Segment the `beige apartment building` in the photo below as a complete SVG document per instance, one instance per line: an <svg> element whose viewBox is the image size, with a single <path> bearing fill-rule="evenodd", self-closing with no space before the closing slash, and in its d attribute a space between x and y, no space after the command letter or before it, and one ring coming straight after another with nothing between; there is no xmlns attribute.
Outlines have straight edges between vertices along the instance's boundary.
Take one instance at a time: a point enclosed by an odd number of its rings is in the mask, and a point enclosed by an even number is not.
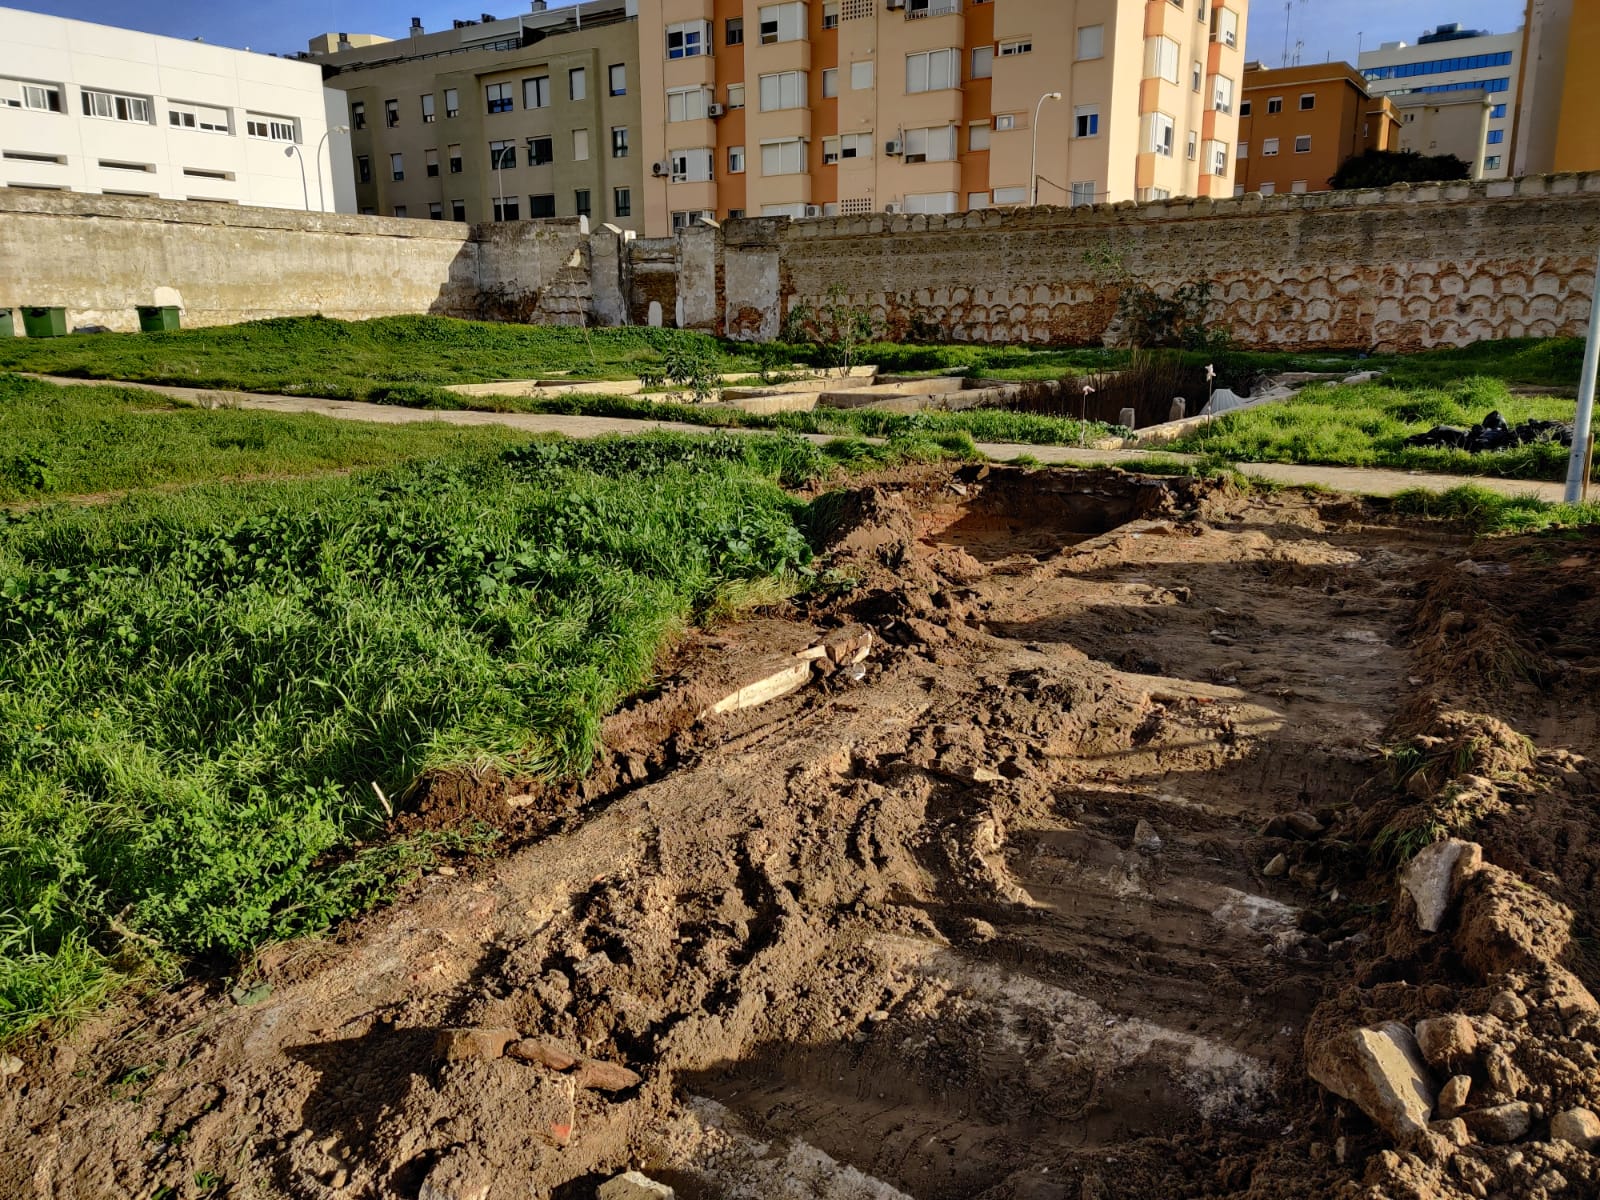
<svg viewBox="0 0 1600 1200"><path fill-rule="evenodd" d="M639 70L637 0L598 0L547 10L542 0L534 0L530 11L513 18L455 22L452 29L427 34L415 21L408 36L388 41L373 35L327 34L311 40L309 57L330 71L326 85L346 93L358 211L376 215L475 222L581 215L634 230L642 229L642 96Z"/></svg>
<svg viewBox="0 0 1600 1200"><path fill-rule="evenodd" d="M1232 194L1248 0L783 0L643 0L638 22L646 233L663 234L702 218L778 215L797 217L878 212L944 213L1033 203L1061 205Z"/></svg>

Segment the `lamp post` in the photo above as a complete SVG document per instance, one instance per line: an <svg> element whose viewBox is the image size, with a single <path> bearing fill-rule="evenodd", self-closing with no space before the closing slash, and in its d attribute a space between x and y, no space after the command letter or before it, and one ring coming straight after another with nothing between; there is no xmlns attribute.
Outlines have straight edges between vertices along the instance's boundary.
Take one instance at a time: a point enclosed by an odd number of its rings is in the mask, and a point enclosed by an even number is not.
<svg viewBox="0 0 1600 1200"><path fill-rule="evenodd" d="M1037 160L1038 127L1043 104L1049 100L1062 100L1062 92L1050 92L1042 95L1036 105L1032 138L1032 152L1030 162L1030 206L1037 206L1038 183Z"/></svg>
<svg viewBox="0 0 1600 1200"><path fill-rule="evenodd" d="M1565 486L1564 498L1567 503L1578 503L1587 500L1590 473L1592 466L1594 436L1592 422L1596 393L1596 379L1600 366L1600 260L1597 260L1596 282L1592 296L1589 328L1574 426L1574 433Z"/></svg>
<svg viewBox="0 0 1600 1200"><path fill-rule="evenodd" d="M328 128L319 140L316 156L316 167L319 186L319 211L327 212L326 206L321 163L322 150L330 135L334 133L346 134L350 132L349 126L341 125Z"/></svg>
<svg viewBox="0 0 1600 1200"><path fill-rule="evenodd" d="M285 147L285 157L294 157L298 162L302 181L304 210L309 212L309 193L306 174L304 168L303 156L300 152L298 145L291 143Z"/></svg>

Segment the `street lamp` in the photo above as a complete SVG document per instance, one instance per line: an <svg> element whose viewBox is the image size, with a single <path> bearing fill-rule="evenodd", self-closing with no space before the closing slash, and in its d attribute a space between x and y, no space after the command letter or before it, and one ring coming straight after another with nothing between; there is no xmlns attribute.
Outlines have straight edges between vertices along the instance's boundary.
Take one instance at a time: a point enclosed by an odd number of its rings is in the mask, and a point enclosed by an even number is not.
<svg viewBox="0 0 1600 1200"><path fill-rule="evenodd" d="M294 157L298 161L302 180L304 209L309 212L309 194L306 175L304 168L303 157L300 153L298 145L291 143L285 147L285 157Z"/></svg>
<svg viewBox="0 0 1600 1200"><path fill-rule="evenodd" d="M341 125L327 129L319 140L316 156L316 167L319 186L319 211L327 212L326 206L321 163L322 148L332 133L347 134L350 130L349 126Z"/></svg>
<svg viewBox="0 0 1600 1200"><path fill-rule="evenodd" d="M1563 499L1570 504L1587 501L1590 474L1592 467L1594 436L1592 422L1596 396L1597 373L1600 369L1600 260L1597 260L1596 278L1591 301L1590 319L1574 426L1574 431Z"/></svg>
<svg viewBox="0 0 1600 1200"><path fill-rule="evenodd" d="M1062 99L1062 92L1050 92L1042 95L1037 103L1033 125L1032 148L1030 175L1030 206L1037 206L1038 185L1037 158L1038 127L1043 104L1050 100L1058 101Z"/></svg>

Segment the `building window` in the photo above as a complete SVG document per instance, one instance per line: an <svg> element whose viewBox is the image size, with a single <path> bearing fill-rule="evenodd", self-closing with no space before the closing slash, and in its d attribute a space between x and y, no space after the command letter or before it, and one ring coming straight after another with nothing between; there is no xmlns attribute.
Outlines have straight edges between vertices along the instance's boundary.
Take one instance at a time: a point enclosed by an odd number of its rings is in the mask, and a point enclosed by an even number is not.
<svg viewBox="0 0 1600 1200"><path fill-rule="evenodd" d="M759 8L760 40L763 45L804 39L806 30L806 5L802 2L796 1Z"/></svg>
<svg viewBox="0 0 1600 1200"><path fill-rule="evenodd" d="M513 168L516 164L516 147L514 142L510 140L498 140L489 142L489 148L491 163L491 170L501 170Z"/></svg>
<svg viewBox="0 0 1600 1200"><path fill-rule="evenodd" d="M539 194L530 196L530 206L529 215L530 219L544 219L553 218L556 214L554 194Z"/></svg>
<svg viewBox="0 0 1600 1200"><path fill-rule="evenodd" d="M517 197L496 198L493 203L494 221L514 221L519 219L519 202Z"/></svg>
<svg viewBox="0 0 1600 1200"><path fill-rule="evenodd" d="M714 151L708 148L695 148L678 150L670 152L670 181L674 183L707 182L713 178Z"/></svg>
<svg viewBox="0 0 1600 1200"><path fill-rule="evenodd" d="M669 122L677 122L706 119L710 96L705 88L699 86L669 90L667 94L668 109L667 118Z"/></svg>
<svg viewBox="0 0 1600 1200"><path fill-rule="evenodd" d="M362 206L359 211L360 215L377 215L375 207L366 206ZM191 200L198 199L194 197L190 197Z"/></svg>
<svg viewBox="0 0 1600 1200"><path fill-rule="evenodd" d="M1225 76L1218 75L1213 79L1213 107L1216 112L1224 114L1231 114L1233 110L1234 84L1232 80Z"/></svg>
<svg viewBox="0 0 1600 1200"><path fill-rule="evenodd" d="M362 155L357 157L358 183L371 183L372 177L370 156Z"/></svg>
<svg viewBox="0 0 1600 1200"><path fill-rule="evenodd" d="M1297 180L1291 182L1291 193L1296 194L1306 194L1307 190L1307 180Z"/></svg>
<svg viewBox="0 0 1600 1200"><path fill-rule="evenodd" d="M1501 119L1505 118L1507 111L1507 104L1503 103L1499 103L1492 106L1490 114L1491 119Z"/></svg>
<svg viewBox="0 0 1600 1200"><path fill-rule="evenodd" d="M1151 113L1146 119L1148 135L1145 142L1146 150L1164 157L1170 157L1174 154L1175 140L1175 120L1164 113Z"/></svg>
<svg viewBox="0 0 1600 1200"><path fill-rule="evenodd" d="M1104 32L1104 25L1094 25L1077 28L1076 58L1080 61L1103 58Z"/></svg>
<svg viewBox="0 0 1600 1200"><path fill-rule="evenodd" d="M627 95L626 79L626 64L611 64L608 69L609 94L614 97Z"/></svg>
<svg viewBox="0 0 1600 1200"><path fill-rule="evenodd" d="M395 205L392 210L393 216L397 218L406 218L408 214L407 206L403 205Z"/></svg>
<svg viewBox="0 0 1600 1200"><path fill-rule="evenodd" d="M385 121L386 127L394 127L398 125L399 121L398 99L389 99L384 102L385 106Z"/></svg>
<svg viewBox="0 0 1600 1200"><path fill-rule="evenodd" d="M1237 158L1243 160L1249 158L1249 143L1246 141L1240 141L1237 147Z"/></svg>
<svg viewBox="0 0 1600 1200"><path fill-rule="evenodd" d="M1258 187L1258 192L1264 196L1269 196L1275 194L1276 189L1275 182L1269 181L1261 183Z"/></svg>
<svg viewBox="0 0 1600 1200"><path fill-rule="evenodd" d="M988 121L969 124L968 135L969 151L975 152L989 150L991 142L991 127Z"/></svg>
<svg viewBox="0 0 1600 1200"><path fill-rule="evenodd" d="M734 17L726 19L725 26L725 46L743 45L744 41L743 17Z"/></svg>
<svg viewBox="0 0 1600 1200"><path fill-rule="evenodd" d="M230 130L228 110L207 106L184 104L169 104L168 114L170 126L174 127L227 134Z"/></svg>
<svg viewBox="0 0 1600 1200"><path fill-rule="evenodd" d="M296 125L293 120L285 118L277 118L255 114L247 114L247 133L252 137L276 141L297 143L299 139Z"/></svg>
<svg viewBox="0 0 1600 1200"><path fill-rule="evenodd" d="M403 155L399 153L390 153L391 171L391 178L395 181L399 181L404 180Z"/></svg>
<svg viewBox="0 0 1600 1200"><path fill-rule="evenodd" d="M840 157L841 141L840 137L825 137L822 144L823 150L823 165L837 164Z"/></svg>
<svg viewBox="0 0 1600 1200"><path fill-rule="evenodd" d="M667 58L674 59L702 56L706 53L709 39L709 22L702 20L694 20L667 25L666 33ZM741 44L743 40L742 19L738 19L738 42L733 41L734 31L734 19L728 22L728 45Z"/></svg>
<svg viewBox="0 0 1600 1200"><path fill-rule="evenodd" d="M1001 187L993 190L993 203L998 206L1006 206L1027 204L1029 200L1029 189L1025 187Z"/></svg>
<svg viewBox="0 0 1600 1200"><path fill-rule="evenodd" d="M730 174L744 173L746 168L745 163L746 158L744 146L735 146L728 149L728 170Z"/></svg>
<svg viewBox="0 0 1600 1200"><path fill-rule="evenodd" d="M1239 114L1241 118L1250 117L1252 114L1252 102L1249 98L1241 100L1239 108Z"/></svg>
<svg viewBox="0 0 1600 1200"><path fill-rule="evenodd" d="M998 52L1001 57L1017 56L1031 53L1033 49L1031 39L1014 39L999 43Z"/></svg>
<svg viewBox="0 0 1600 1200"><path fill-rule="evenodd" d="M53 85L25 83L17 80L0 79L0 107L8 107L60 113L64 112L61 88Z"/></svg>
<svg viewBox="0 0 1600 1200"><path fill-rule="evenodd" d="M629 153L629 131L627 127L611 127L611 157L616 158L627 158Z"/></svg>
<svg viewBox="0 0 1600 1200"><path fill-rule="evenodd" d="M741 109L745 107L745 86L742 82L737 84L729 84L727 88L727 106L731 109Z"/></svg>
<svg viewBox="0 0 1600 1200"><path fill-rule="evenodd" d="M836 29L839 24L840 8L839 0L824 0L822 11L822 26L824 30Z"/></svg>
<svg viewBox="0 0 1600 1200"><path fill-rule="evenodd" d="M449 173L454 174L463 172L463 160L460 145L452 145L447 148L448 164Z"/></svg>
<svg viewBox="0 0 1600 1200"><path fill-rule="evenodd" d="M575 211L578 216L588 217L592 214L591 193L589 189L576 189L574 193Z"/></svg>
<svg viewBox="0 0 1600 1200"><path fill-rule="evenodd" d="M549 107L551 102L550 81L548 75L523 79L524 109L539 109Z"/></svg>
<svg viewBox="0 0 1600 1200"><path fill-rule="evenodd" d="M574 101L581 101L586 99L587 92L586 79L586 68L581 67L569 69L569 100Z"/></svg>
<svg viewBox="0 0 1600 1200"><path fill-rule="evenodd" d="M805 170L805 143L802 139L795 138L762 142L762 175L767 176L802 174Z"/></svg>
<svg viewBox="0 0 1600 1200"><path fill-rule="evenodd" d="M993 126L995 131L1013 131L1016 127L1016 114L1008 113L994 115Z"/></svg>
<svg viewBox="0 0 1600 1200"><path fill-rule="evenodd" d="M841 147L840 151L842 159L870 158L872 153L872 133L845 133L840 140Z"/></svg>
<svg viewBox="0 0 1600 1200"><path fill-rule="evenodd" d="M906 55L906 92L912 94L954 88L960 85L960 50L944 49Z"/></svg>
<svg viewBox="0 0 1600 1200"><path fill-rule="evenodd" d="M763 112L806 107L807 93L805 72L791 71L761 76L759 82L760 108Z"/></svg>
<svg viewBox="0 0 1600 1200"><path fill-rule="evenodd" d="M1072 207L1086 206L1095 204L1097 190L1097 181L1076 181L1071 184L1071 198L1070 203Z"/></svg>
<svg viewBox="0 0 1600 1200"><path fill-rule="evenodd" d="M991 44L974 48L971 53L971 79L992 78L993 66L994 48Z"/></svg>
<svg viewBox="0 0 1600 1200"><path fill-rule="evenodd" d="M704 210L684 210L671 212L671 225L673 234L677 234L695 225L701 224L708 219L713 219L713 214Z"/></svg>
<svg viewBox="0 0 1600 1200"><path fill-rule="evenodd" d="M436 178L440 173L437 149L426 149L425 154L425 173L427 177Z"/></svg>
<svg viewBox="0 0 1600 1200"><path fill-rule="evenodd" d="M435 106L435 97L431 92L420 96L420 102L421 118L423 123L434 123L436 119Z"/></svg>
<svg viewBox="0 0 1600 1200"><path fill-rule="evenodd" d="M1203 72L1203 64L1197 60L1192 63L1192 90L1198 93L1202 90Z"/></svg>
<svg viewBox="0 0 1600 1200"><path fill-rule="evenodd" d="M1263 139L1261 152L1263 157L1273 157L1279 154L1280 143L1277 137Z"/></svg>
<svg viewBox="0 0 1600 1200"><path fill-rule="evenodd" d="M1439 59L1366 69L1361 73L1370 80L1384 80L1458 71L1479 70L1491 67L1510 65L1514 54L1509 51L1498 53ZM1488 87L1483 80L1464 85L1471 88L1483 87L1490 92L1502 89Z"/></svg>
<svg viewBox="0 0 1600 1200"><path fill-rule="evenodd" d="M456 118L459 113L459 96L458 89L451 88L444 91L446 118Z"/></svg>
<svg viewBox="0 0 1600 1200"><path fill-rule="evenodd" d="M1164 36L1156 36L1145 39L1145 66L1144 75L1148 78L1160 78L1174 84L1179 82L1179 70L1180 48L1178 42Z"/></svg>
<svg viewBox="0 0 1600 1200"><path fill-rule="evenodd" d="M1238 43L1238 14L1230 9L1217 7L1213 9L1211 37L1213 41L1219 41L1231 48L1236 48Z"/></svg>
<svg viewBox="0 0 1600 1200"><path fill-rule="evenodd" d="M1208 161L1209 159L1211 173L1218 176L1225 176L1228 170L1229 162L1229 148L1226 142L1217 141L1209 143Z"/></svg>
<svg viewBox="0 0 1600 1200"><path fill-rule="evenodd" d="M906 163L953 161L957 155L957 136L956 125L905 130L904 155Z"/></svg>
<svg viewBox="0 0 1600 1200"><path fill-rule="evenodd" d="M572 131L573 155L573 161L588 161L590 154L589 131L586 127Z"/></svg>
<svg viewBox="0 0 1600 1200"><path fill-rule="evenodd" d="M1492 171L1500 169L1502 162L1502 157L1498 155L1486 156L1484 162L1484 169L1487 171Z"/></svg>
<svg viewBox="0 0 1600 1200"><path fill-rule="evenodd" d="M631 217L631 189L626 187L618 187L613 189L613 215L617 217Z"/></svg>
<svg viewBox="0 0 1600 1200"><path fill-rule="evenodd" d="M1504 142L1505 132L1503 129L1495 129L1489 131L1487 137L1487 144L1492 145L1502 144Z"/></svg>
<svg viewBox="0 0 1600 1200"><path fill-rule="evenodd" d="M353 102L350 107L352 129L363 130L366 126L365 109L364 102Z"/></svg>
<svg viewBox="0 0 1600 1200"><path fill-rule="evenodd" d="M429 202L429 220L442 221L443 217L443 207L441 202Z"/></svg>
<svg viewBox="0 0 1600 1200"><path fill-rule="evenodd" d="M743 219L745 216L745 210L741 208L730 208L728 211L728 217L730 220L735 219Z"/></svg>
<svg viewBox="0 0 1600 1200"><path fill-rule="evenodd" d="M94 118L151 124L151 103L147 98L84 89L80 92L84 115ZM268 136L264 134L257 135L252 130L252 136ZM283 140L294 140L292 136Z"/></svg>
<svg viewBox="0 0 1600 1200"><path fill-rule="evenodd" d="M822 72L822 98L838 97L838 77L839 73L837 68L825 68Z"/></svg>
<svg viewBox="0 0 1600 1200"><path fill-rule="evenodd" d="M851 67L851 90L867 90L874 88L875 74L875 65L872 59L852 62Z"/></svg>
<svg viewBox="0 0 1600 1200"><path fill-rule="evenodd" d="M514 100L511 85L507 83L495 83L486 85L486 93L487 111L491 114L510 112L514 110Z"/></svg>
<svg viewBox="0 0 1600 1200"><path fill-rule="evenodd" d="M1283 110L1283 97L1269 97L1267 111L1269 115L1273 115L1280 114Z"/></svg>
<svg viewBox="0 0 1600 1200"><path fill-rule="evenodd" d="M1311 149L1311 144L1312 140L1310 135L1298 135L1295 139L1294 151L1298 154L1310 153Z"/></svg>
<svg viewBox="0 0 1600 1200"><path fill-rule="evenodd" d="M532 166L539 166L551 164L554 160L553 149L553 137L548 135L531 137L527 139L527 165Z"/></svg>
<svg viewBox="0 0 1600 1200"><path fill-rule="evenodd" d="M1300 95L1299 104L1300 111L1310 111L1315 109L1316 101L1316 95L1308 93Z"/></svg>
<svg viewBox="0 0 1600 1200"><path fill-rule="evenodd" d="M1099 115L1098 106L1091 105L1075 107L1075 137L1084 138L1097 136L1099 132Z"/></svg>
<svg viewBox="0 0 1600 1200"><path fill-rule="evenodd" d="M1194 161L1197 156L1198 136L1196 132L1191 131L1187 134L1186 147L1186 156L1189 161Z"/></svg>
<svg viewBox="0 0 1600 1200"><path fill-rule="evenodd" d="M464 222L466 219L466 209L464 199L454 199L451 201L452 213L452 220L458 222Z"/></svg>
<svg viewBox="0 0 1600 1200"><path fill-rule="evenodd" d="M989 207L990 199L990 192L984 191L982 192L972 192L967 194L967 211L983 210Z"/></svg>

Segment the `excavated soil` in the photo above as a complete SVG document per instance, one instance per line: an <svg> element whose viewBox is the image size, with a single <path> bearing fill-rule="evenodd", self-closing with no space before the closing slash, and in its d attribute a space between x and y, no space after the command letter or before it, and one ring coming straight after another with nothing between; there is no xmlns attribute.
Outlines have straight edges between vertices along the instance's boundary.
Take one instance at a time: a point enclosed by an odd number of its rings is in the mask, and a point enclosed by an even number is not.
<svg viewBox="0 0 1600 1200"><path fill-rule="evenodd" d="M1346 499L1239 494L1216 482L968 468L904 472L836 498L828 564L858 581L842 599L693 637L658 689L607 723L608 753L584 787L557 791L468 776L428 780L405 798L409 828L487 819L522 846L427 878L398 903L327 940L273 948L230 991L197 982L23 1051L23 1069L0 1084L0 1196L577 1198L631 1166L693 1198L1105 1200L1115 1197L1600 1196L1600 1158L1549 1135L1555 1113L1600 1103L1600 1023L1588 991L1600 984L1600 828L1590 756L1600 731L1600 537L1521 539L1484 546L1440 526L1403 526ZM1532 1124L1515 1144L1434 1134L1399 1144L1306 1076L1305 1060L1344 1028L1455 1013L1471 1019L1482 1041L1470 1104L1527 1102ZM1421 933L1393 872L1406 853L1445 833L1480 843L1486 860L1437 935ZM809 686L749 711L706 715L718 697L857 622L875 636L864 664L820 662Z"/></svg>

